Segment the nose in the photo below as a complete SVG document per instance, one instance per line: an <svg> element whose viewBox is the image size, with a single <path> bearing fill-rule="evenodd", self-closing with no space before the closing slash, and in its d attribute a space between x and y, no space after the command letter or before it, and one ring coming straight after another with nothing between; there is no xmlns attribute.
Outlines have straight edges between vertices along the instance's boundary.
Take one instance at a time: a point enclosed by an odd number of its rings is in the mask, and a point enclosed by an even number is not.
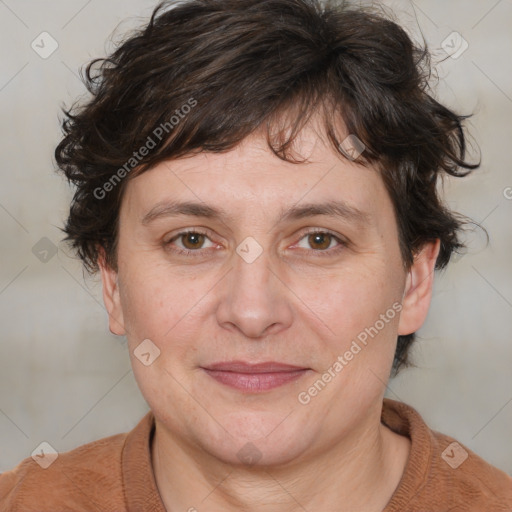
<svg viewBox="0 0 512 512"><path fill-rule="evenodd" d="M282 264L270 258L268 249L264 249L262 253L253 261L245 257L243 252L233 254L233 267L226 277L221 292L221 298L216 312L219 325L226 329L238 330L248 338L261 338L270 334L276 334L291 325L292 319L292 308L289 300L291 293L283 279Z"/></svg>

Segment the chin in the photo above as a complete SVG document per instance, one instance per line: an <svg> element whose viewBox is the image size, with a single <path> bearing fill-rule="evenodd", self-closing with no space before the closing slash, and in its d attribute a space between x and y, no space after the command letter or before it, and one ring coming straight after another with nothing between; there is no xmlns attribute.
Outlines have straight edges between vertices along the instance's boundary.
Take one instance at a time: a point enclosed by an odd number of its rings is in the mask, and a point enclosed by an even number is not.
<svg viewBox="0 0 512 512"><path fill-rule="evenodd" d="M227 416L219 417L218 421L224 428L214 422L213 430L199 432L191 425L191 432L200 446L214 457L230 465L245 466L274 466L288 464L301 455L314 441L315 433L306 431L305 425L298 425L295 418L282 413L257 412L259 413L232 413Z"/></svg>

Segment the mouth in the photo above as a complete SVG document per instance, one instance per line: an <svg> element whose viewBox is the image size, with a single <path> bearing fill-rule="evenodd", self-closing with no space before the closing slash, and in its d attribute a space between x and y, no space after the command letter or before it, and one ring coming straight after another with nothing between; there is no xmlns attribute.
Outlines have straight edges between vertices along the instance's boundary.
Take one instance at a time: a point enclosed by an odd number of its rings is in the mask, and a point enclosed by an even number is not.
<svg viewBox="0 0 512 512"><path fill-rule="evenodd" d="M206 367L201 367L207 374L218 382L241 391L257 393L273 389L294 381L305 375L311 369L304 367L297 366L276 362L268 362L252 364L242 361L229 361L211 364Z"/></svg>

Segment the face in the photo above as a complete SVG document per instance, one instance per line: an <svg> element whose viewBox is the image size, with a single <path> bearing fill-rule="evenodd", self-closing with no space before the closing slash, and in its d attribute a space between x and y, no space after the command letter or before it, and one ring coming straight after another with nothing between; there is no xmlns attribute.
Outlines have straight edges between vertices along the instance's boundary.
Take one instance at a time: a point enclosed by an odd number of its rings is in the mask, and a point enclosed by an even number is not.
<svg viewBox="0 0 512 512"><path fill-rule="evenodd" d="M135 378L160 427L175 440L233 465L247 458L262 464L278 464L309 457L360 430L378 414L393 359L397 335L412 332L423 322L428 306L433 264L437 254L435 246L423 252L409 272L403 268L393 207L378 170L358 165L335 154L310 128L305 128L299 141L301 154L311 161L303 165L284 162L272 154L263 137L253 135L232 151L222 154L205 153L160 164L128 182L120 211L117 273L100 262L111 331L127 336ZM250 368L251 364L270 362L284 365ZM213 367L218 363L228 364L220 369Z"/></svg>

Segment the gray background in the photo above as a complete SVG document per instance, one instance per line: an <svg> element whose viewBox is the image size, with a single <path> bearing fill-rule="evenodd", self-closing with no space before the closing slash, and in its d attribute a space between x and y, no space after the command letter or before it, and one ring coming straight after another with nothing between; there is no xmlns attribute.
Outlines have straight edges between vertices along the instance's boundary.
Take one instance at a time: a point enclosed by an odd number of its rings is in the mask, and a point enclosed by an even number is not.
<svg viewBox="0 0 512 512"><path fill-rule="evenodd" d="M80 263L61 242L61 231L72 194L64 179L53 171L53 150L60 139L59 108L86 92L78 77L78 69L93 57L102 56L111 48L110 38L115 28L114 40L149 16L156 2L147 0L67 0L40 2L33 0L0 0L0 55L1 159L0 220L1 229L0 290L1 339L0 350L0 472L11 468L46 440L58 451L66 451L84 443L133 428L148 409L133 379L125 340L109 333L99 278L84 278ZM452 436L494 465L512 474L512 345L511 341L512 313L511 231L512 201L510 151L512 143L512 0L413 1L386 1L415 39L422 30L437 62L447 56L441 44L452 31L460 32L470 47L457 59L449 57L437 66L439 78L437 97L460 113L475 113L468 126L482 153L482 167L472 177L444 182L448 205L482 223L492 237L489 247L480 232L471 233L471 251L437 276L431 310L413 354L418 368L406 370L389 384L387 396L413 405L432 428ZM30 46L44 30L58 42L58 49L44 60Z"/></svg>

